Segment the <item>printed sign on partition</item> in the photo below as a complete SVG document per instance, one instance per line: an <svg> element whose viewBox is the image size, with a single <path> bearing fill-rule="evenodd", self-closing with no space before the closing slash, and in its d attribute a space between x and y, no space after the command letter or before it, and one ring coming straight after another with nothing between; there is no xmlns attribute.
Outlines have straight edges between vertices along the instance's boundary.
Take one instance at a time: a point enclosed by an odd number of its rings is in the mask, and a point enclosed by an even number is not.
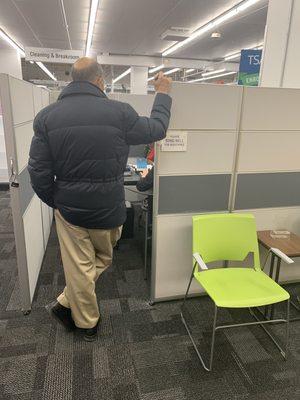
<svg viewBox="0 0 300 400"><path fill-rule="evenodd" d="M238 84L246 86L258 86L260 69L261 63L262 54L262 50L257 50L252 49L248 50L241 50L241 56L239 72Z"/></svg>
<svg viewBox="0 0 300 400"><path fill-rule="evenodd" d="M77 60L83 56L83 50L65 50L59 49L43 48L29 47L25 47L25 59L29 61L46 62L60 63L64 63L73 64Z"/></svg>
<svg viewBox="0 0 300 400"><path fill-rule="evenodd" d="M185 131L169 131L166 138L162 141L161 146L161 151L162 151L183 152L187 150L187 132Z"/></svg>

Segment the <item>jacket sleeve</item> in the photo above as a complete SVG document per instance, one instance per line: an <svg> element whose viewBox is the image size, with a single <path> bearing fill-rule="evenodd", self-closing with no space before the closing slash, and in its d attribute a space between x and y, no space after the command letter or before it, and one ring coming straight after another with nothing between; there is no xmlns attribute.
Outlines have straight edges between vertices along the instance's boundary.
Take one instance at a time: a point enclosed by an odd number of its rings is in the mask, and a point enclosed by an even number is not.
<svg viewBox="0 0 300 400"><path fill-rule="evenodd" d="M47 136L43 121L38 114L33 123L34 135L31 144L29 156L28 169L30 175L32 188L40 199L49 206L54 208L54 201L53 197L54 189L54 176L53 163L49 145Z"/></svg>
<svg viewBox="0 0 300 400"><path fill-rule="evenodd" d="M154 174L154 166L148 173L146 176L146 177L140 179L136 186L138 190L142 192L145 191L149 190L153 188Z"/></svg>
<svg viewBox="0 0 300 400"><path fill-rule="evenodd" d="M144 117L140 117L136 112L129 104L125 104L125 127L126 141L128 145L149 144L161 140L165 138L169 123L172 100L170 96L166 94L158 93L155 98L150 118Z"/></svg>

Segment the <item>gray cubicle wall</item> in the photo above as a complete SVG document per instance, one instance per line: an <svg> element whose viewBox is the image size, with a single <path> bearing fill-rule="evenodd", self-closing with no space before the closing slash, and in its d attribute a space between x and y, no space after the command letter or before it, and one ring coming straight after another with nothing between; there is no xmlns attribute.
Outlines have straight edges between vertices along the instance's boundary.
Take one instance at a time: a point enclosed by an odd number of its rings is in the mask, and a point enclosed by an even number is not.
<svg viewBox="0 0 300 400"><path fill-rule="evenodd" d="M285 228L300 235L300 158L299 154L300 144L300 114L299 110L300 98L300 89L268 88L244 88L243 105L241 116L240 143L237 166L236 192L234 208L235 212L250 212L255 215L259 230ZM292 265L284 265L281 274L281 281L300 280L300 265L299 261Z"/></svg>
<svg viewBox="0 0 300 400"><path fill-rule="evenodd" d="M229 212L232 203L234 170L236 158L242 94L243 88L236 86L207 85L174 83L172 91L173 103L169 133L179 131L187 131L187 150L183 152L163 152L159 143L156 147L156 170L155 183L153 249L152 262L152 290L151 297L153 301L163 300L181 297L185 292L192 269L192 216L200 213ZM192 286L192 292L196 293L200 291L199 286Z"/></svg>
<svg viewBox="0 0 300 400"><path fill-rule="evenodd" d="M40 109L49 104L49 91L5 74L0 74L0 92L3 115L6 152L10 173L14 172L16 181L20 187L11 187L10 191L16 246L18 269L22 308L26 311L30 309L38 277L49 235L52 222L52 210L40 201L31 188L27 165L30 145L33 134L33 119Z"/></svg>

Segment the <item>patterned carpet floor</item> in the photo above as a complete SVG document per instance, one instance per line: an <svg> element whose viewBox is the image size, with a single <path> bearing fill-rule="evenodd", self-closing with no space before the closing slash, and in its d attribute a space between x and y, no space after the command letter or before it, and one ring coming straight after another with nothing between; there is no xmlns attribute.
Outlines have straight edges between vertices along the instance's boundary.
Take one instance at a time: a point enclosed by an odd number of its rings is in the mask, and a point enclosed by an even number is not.
<svg viewBox="0 0 300 400"><path fill-rule="evenodd" d="M67 333L48 316L44 306L58 295L64 286L64 279L55 227L52 231L39 279L31 314L25 317L20 310L15 250L8 192L0 192L0 400L97 400L270 400L300 400L300 322L291 323L291 352L288 362L284 360L260 327L243 328L217 333L214 369L211 373L205 372L201 367L180 318L180 302L170 302L149 306L149 288L142 275L141 243L137 240L124 241L116 252L113 265L101 277L97 285L97 292L102 318L97 341L93 343L85 343L79 333ZM207 350L209 343L211 318L213 309L208 297L189 300L188 308L198 319L196 334L201 347ZM222 322L244 321L250 317L246 312L223 311L220 316ZM284 327L278 325L272 330L283 339ZM296 286L289 289L296 291Z"/></svg>

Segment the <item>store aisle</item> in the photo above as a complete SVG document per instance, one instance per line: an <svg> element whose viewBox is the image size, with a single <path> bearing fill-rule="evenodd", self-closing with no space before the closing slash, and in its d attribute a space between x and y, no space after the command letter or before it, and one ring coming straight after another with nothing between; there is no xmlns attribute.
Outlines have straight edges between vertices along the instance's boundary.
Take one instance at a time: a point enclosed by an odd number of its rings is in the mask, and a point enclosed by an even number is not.
<svg viewBox="0 0 300 400"><path fill-rule="evenodd" d="M96 289L103 317L96 343L83 342L79 334L69 334L51 320L44 308L63 288L64 280L56 234L53 228L39 280L31 314L26 317L18 310L18 287L14 284L16 273L11 219L8 194L0 191L0 400L82 400L86 399L125 400L266 400L299 399L300 393L299 371L300 367L300 322L291 325L292 345L292 354L288 362L284 362L260 328L234 330L218 336L216 345L215 370L210 375L201 368L181 322L179 312L179 302L162 303L150 308L148 302L148 287L142 276L142 262L139 243L134 241L123 242L116 252L113 266L103 274ZM205 298L191 301L190 305L202 321L203 330L199 332L202 345L208 345L211 304ZM221 320L243 319L242 314L224 313ZM277 326L276 330L280 335L284 330Z"/></svg>

